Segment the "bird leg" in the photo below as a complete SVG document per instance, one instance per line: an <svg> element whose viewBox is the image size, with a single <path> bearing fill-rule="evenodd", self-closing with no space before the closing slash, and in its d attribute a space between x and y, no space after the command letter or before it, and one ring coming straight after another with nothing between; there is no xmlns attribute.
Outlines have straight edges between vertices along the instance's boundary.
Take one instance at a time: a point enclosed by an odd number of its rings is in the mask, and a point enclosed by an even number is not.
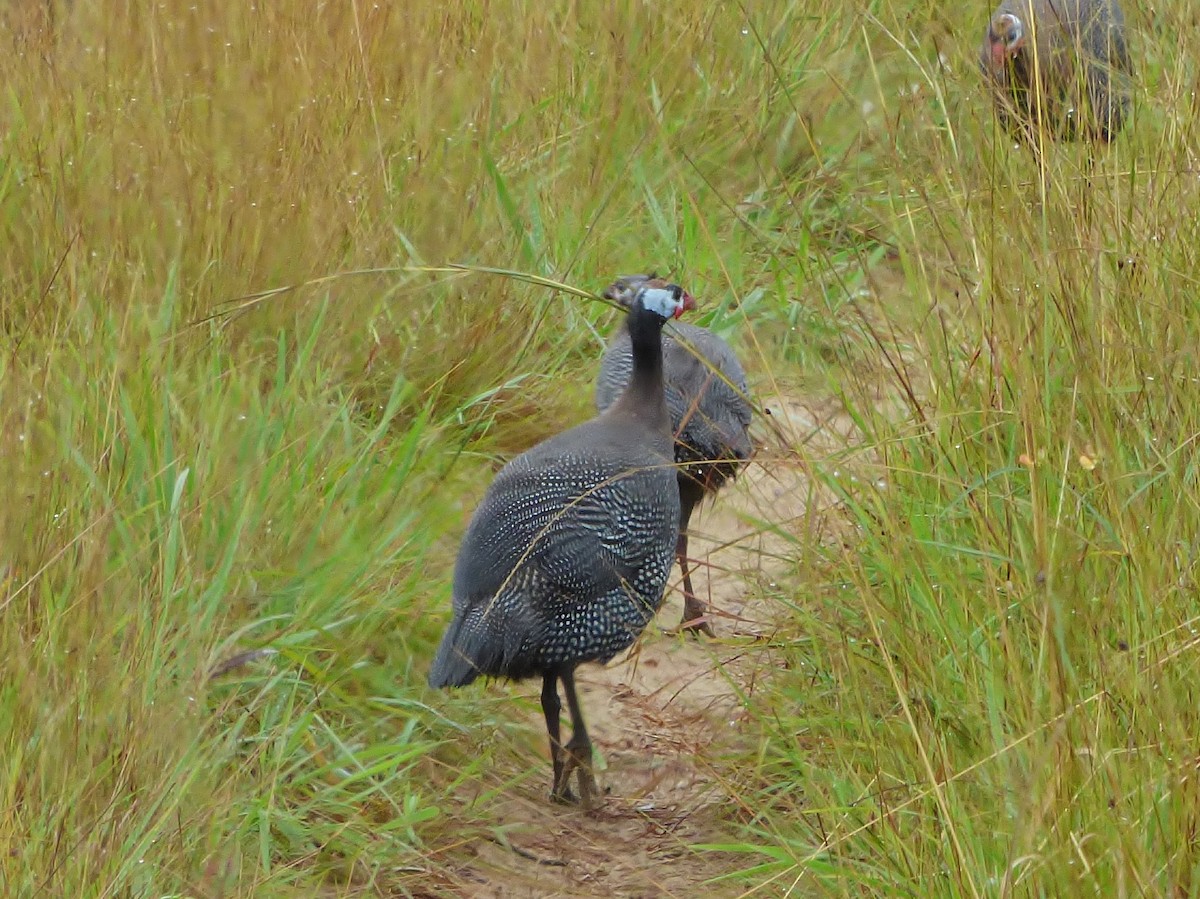
<svg viewBox="0 0 1200 899"><path fill-rule="evenodd" d="M687 495L692 492L690 483L686 488L681 480L681 509L679 533L677 538L676 557L682 573L684 601L684 610L679 629L694 636L702 633L710 637L716 637L706 616L706 605L695 595L691 581L688 554L688 528L697 500Z"/></svg>
<svg viewBox="0 0 1200 899"><path fill-rule="evenodd" d="M561 741L561 704L557 689L558 673L544 673L541 700L549 739L553 773L553 784L551 798L557 801L572 802L576 799L566 784L565 773L565 751Z"/></svg>
<svg viewBox="0 0 1200 899"><path fill-rule="evenodd" d="M575 686L573 671L561 675L571 720L572 730L571 738L565 748L566 757L563 772L562 788L566 789L571 774L578 770L578 781L580 793L580 801L584 808L591 808L599 795L592 767L593 748L584 721Z"/></svg>
<svg viewBox="0 0 1200 899"><path fill-rule="evenodd" d="M683 577L684 610L679 630L695 635L702 633L710 637L716 637L706 616L706 604L695 595L691 581L688 556L688 536L686 531L681 531L677 541L676 555Z"/></svg>

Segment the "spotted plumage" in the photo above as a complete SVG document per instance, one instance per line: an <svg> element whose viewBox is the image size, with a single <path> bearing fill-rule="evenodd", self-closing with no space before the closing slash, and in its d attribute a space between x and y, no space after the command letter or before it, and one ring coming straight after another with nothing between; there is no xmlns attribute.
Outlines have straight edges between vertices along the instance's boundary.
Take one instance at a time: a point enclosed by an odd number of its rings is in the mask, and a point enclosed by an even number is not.
<svg viewBox="0 0 1200 899"><path fill-rule="evenodd" d="M515 458L499 472L474 515L463 540L454 572L453 617L438 650L428 680L433 687L462 686L483 675L515 679L542 676L542 699L554 766L553 798L570 800L570 775L578 768L581 794L586 803L596 794L590 767L591 747L575 693L574 669L585 662L606 662L632 644L660 606L676 543L679 514L669 416L663 394L661 333L665 318L692 307L694 300L676 285L660 284L638 291L626 320L635 363L628 387L611 407L598 417L551 438ZM572 742L561 745L558 682L562 682L572 719Z"/></svg>
<svg viewBox="0 0 1200 899"><path fill-rule="evenodd" d="M683 323L670 323L663 332L663 350L665 396L675 436L674 448L681 505L677 557L682 571L685 607L681 627L712 634L704 603L694 594L688 563L688 529L693 511L705 496L713 494L734 477L752 451L748 430L752 418L744 370L728 343L704 327ZM596 386L596 405L600 411L610 407L628 383L633 370L633 357L628 334L619 331L603 355ZM640 286L664 283L652 274L621 277L605 291L608 298L627 304Z"/></svg>
<svg viewBox="0 0 1200 899"><path fill-rule="evenodd" d="M518 679L540 674L545 668L588 662L605 662L630 645L658 608L671 562L679 503L674 496L669 437L628 447L613 439L603 420L596 419L553 438L511 461L500 473L472 520L457 562L454 581L455 639L442 647L457 654L458 662L447 660L440 665L469 677L468 663L478 672Z"/></svg>

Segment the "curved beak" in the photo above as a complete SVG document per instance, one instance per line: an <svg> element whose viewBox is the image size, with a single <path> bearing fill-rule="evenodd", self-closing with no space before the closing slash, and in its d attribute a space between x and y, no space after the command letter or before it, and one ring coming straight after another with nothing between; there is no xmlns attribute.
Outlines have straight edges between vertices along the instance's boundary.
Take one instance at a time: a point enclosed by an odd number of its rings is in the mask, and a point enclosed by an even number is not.
<svg viewBox="0 0 1200 899"><path fill-rule="evenodd" d="M685 311L694 309L696 305L695 300L687 291L683 291L682 298L682 305L677 308L674 317L679 318L683 313Z"/></svg>

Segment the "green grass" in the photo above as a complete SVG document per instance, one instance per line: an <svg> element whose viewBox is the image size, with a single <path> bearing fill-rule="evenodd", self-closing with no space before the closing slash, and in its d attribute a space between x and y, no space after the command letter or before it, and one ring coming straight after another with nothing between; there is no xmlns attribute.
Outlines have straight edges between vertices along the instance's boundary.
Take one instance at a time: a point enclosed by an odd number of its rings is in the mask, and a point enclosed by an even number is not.
<svg viewBox="0 0 1200 899"><path fill-rule="evenodd" d="M728 877L756 895L1200 895L1196 601L1200 492L1197 116L1192 91L1200 43L1184 0L1127 10L1139 65L1137 115L1085 184L1082 148L1051 147L1047 179L996 130L973 68L987 10L908 0L755 4L375 4L101 4L80 0L6 7L0 127L0 703L0 893L15 896L292 896L437 894L458 828L526 776L515 757L541 750L502 691L444 698L425 689L424 674L448 610L450 565L467 514L503 459L587 415L598 348L614 317L602 304L503 275L421 270L451 263L516 270L594 291L616 274L657 265L701 298L698 319L733 337L761 394L781 389L842 403L857 427L848 445L767 442L764 465L793 454L837 503L811 512L824 526L794 531L795 563L773 590L779 631L748 658L769 675L753 691L743 756L711 760L740 817L727 845L745 859ZM276 652L210 682L206 672L236 652L260 647ZM255 292L290 286L236 316L209 318Z"/></svg>

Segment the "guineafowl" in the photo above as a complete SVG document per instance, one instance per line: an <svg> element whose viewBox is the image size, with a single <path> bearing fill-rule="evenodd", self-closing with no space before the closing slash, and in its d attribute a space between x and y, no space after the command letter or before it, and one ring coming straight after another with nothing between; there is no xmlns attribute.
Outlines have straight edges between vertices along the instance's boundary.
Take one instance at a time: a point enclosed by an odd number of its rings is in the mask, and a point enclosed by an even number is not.
<svg viewBox="0 0 1200 899"><path fill-rule="evenodd" d="M571 802L570 777L577 770L581 800L589 806L597 793L591 766L592 750L573 681L576 667L587 662L605 663L632 644L661 605L677 536L679 501L672 456L672 435L663 386L662 329L665 321L695 306L692 297L675 284L644 286L635 293L626 319L633 352L633 376L623 394L600 416L549 439L513 459L499 472L474 515L461 544L453 579L453 617L438 650L428 679L432 687L462 686L482 675L519 679L542 676L542 700L553 767L552 799ZM558 681L562 684L573 727L569 744L561 743Z"/></svg>
<svg viewBox="0 0 1200 899"><path fill-rule="evenodd" d="M705 616L706 608L693 591L688 564L688 529L694 509L705 496L713 494L736 474L751 450L748 428L752 417L744 370L726 342L704 327L680 323L671 325L664 334L663 351L666 398L675 436L674 452L680 498L680 525L676 553L682 573L685 608L680 628L714 634ZM629 336L619 332L603 355L596 388L596 405L601 411L609 407L623 391L634 368ZM605 296L627 306L639 288L664 284L652 274L621 277L605 291Z"/></svg>
<svg viewBox="0 0 1200 899"><path fill-rule="evenodd" d="M981 67L990 85L999 119L1007 131L1036 145L1036 134L1043 130L1049 136L1069 139L1084 138L1109 142L1121 128L1131 106L1131 62L1126 40L1124 18L1117 0L1004 0L992 15L981 50Z"/></svg>

